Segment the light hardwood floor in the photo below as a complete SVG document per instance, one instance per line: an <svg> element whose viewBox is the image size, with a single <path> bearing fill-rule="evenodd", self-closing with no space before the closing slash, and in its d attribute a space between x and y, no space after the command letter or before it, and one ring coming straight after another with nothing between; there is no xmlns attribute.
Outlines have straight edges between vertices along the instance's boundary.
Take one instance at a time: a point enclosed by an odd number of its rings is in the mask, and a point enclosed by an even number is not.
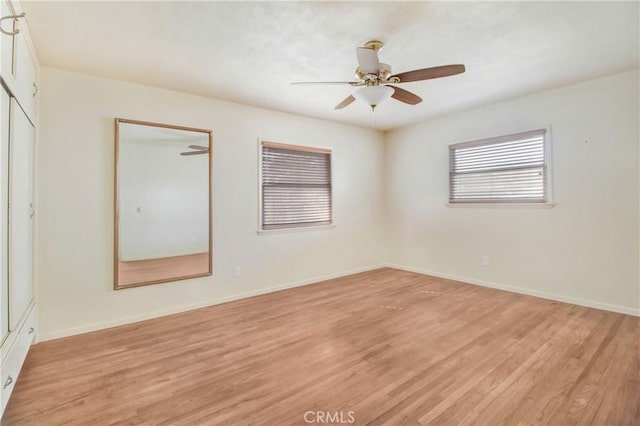
<svg viewBox="0 0 640 426"><path fill-rule="evenodd" d="M88 334L41 343L32 348L1 424L6 425L62 425L159 424L191 425L304 425L305 411L344 411L344 420L351 410L356 424L515 425L626 425L639 424L640 370L638 348L639 318L576 306L387 268Z"/></svg>
<svg viewBox="0 0 640 426"><path fill-rule="evenodd" d="M197 253L197 254L133 261L119 262L119 282L120 286L129 286L142 283L168 279L178 277L186 277L209 273L209 264L210 258L209 253Z"/></svg>

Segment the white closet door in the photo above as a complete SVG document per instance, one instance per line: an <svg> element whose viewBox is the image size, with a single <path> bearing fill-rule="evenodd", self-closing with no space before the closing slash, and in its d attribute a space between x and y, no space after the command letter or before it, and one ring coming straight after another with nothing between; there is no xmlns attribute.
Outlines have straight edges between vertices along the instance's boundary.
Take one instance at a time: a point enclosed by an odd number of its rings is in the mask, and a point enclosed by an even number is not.
<svg viewBox="0 0 640 426"><path fill-rule="evenodd" d="M35 122L35 97L37 92L36 79L36 65L27 40L27 34L28 30L24 22L19 21L18 25L21 30L19 34L14 37L14 73L16 77L16 96L22 108L32 122Z"/></svg>
<svg viewBox="0 0 640 426"><path fill-rule="evenodd" d="M32 260L33 172L34 128L16 101L12 97L10 117L11 121L10 153L9 200L9 286L10 308L10 328L14 329L23 315L33 298L32 271Z"/></svg>
<svg viewBox="0 0 640 426"><path fill-rule="evenodd" d="M4 88L0 88L1 96L0 113L1 111L0 132L1 143L0 152L0 285L0 324L1 330L0 343L3 342L9 331L9 297L8 274L8 212L9 150L10 100L9 95Z"/></svg>

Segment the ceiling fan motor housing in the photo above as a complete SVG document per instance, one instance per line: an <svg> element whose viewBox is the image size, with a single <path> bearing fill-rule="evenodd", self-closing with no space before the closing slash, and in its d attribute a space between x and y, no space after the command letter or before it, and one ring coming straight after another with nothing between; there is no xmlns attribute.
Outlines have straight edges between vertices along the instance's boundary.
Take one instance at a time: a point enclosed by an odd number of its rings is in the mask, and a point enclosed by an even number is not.
<svg viewBox="0 0 640 426"><path fill-rule="evenodd" d="M362 71L359 66L356 70L355 75L357 79L367 82L372 82L374 86L380 83L386 82L391 74L391 66L388 64L380 63L380 67L378 76L371 74L367 74Z"/></svg>

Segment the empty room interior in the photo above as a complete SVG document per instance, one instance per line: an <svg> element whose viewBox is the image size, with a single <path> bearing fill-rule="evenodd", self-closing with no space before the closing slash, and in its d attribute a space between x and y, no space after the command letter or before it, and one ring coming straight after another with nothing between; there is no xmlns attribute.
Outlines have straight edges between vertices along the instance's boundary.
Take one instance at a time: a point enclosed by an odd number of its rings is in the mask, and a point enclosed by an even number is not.
<svg viewBox="0 0 640 426"><path fill-rule="evenodd" d="M10 425L554 425L640 425L640 2L329 1L62 1L0 0L1 111L0 188L1 425Z"/></svg>

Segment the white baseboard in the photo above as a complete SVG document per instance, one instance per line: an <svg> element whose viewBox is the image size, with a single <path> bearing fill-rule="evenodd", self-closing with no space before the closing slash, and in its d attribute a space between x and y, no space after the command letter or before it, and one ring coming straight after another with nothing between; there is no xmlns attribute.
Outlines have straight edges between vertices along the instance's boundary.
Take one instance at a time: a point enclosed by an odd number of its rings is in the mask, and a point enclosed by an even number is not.
<svg viewBox="0 0 640 426"><path fill-rule="evenodd" d="M128 324L205 307L301 286L312 284L332 279L386 267L463 282L476 285L568 303L636 316L640 316L640 310L629 307L615 305L539 291L484 281L456 275L427 270L398 264L380 264L312 278L276 286L239 293L186 305L148 312L115 320L93 323L81 326L64 329L38 335L37 340L38 342L80 334Z"/></svg>
<svg viewBox="0 0 640 426"><path fill-rule="evenodd" d="M396 269L453 280L485 287L493 288L520 294L528 295L561 302L609 311L636 316L640 316L640 310L629 307L610 304L556 294L495 283L444 273L437 272L408 266L393 264L387 264L384 266Z"/></svg>
<svg viewBox="0 0 640 426"><path fill-rule="evenodd" d="M37 336L37 341L40 342L85 333L104 329L128 324L196 309L269 293L296 287L312 284L331 279L338 278L358 273L365 272L385 267L386 265L382 264L380 265L370 266L312 278L276 286L244 292L190 304L173 307L165 309L148 312L138 315L130 316L109 321L99 322L89 324L41 334Z"/></svg>

